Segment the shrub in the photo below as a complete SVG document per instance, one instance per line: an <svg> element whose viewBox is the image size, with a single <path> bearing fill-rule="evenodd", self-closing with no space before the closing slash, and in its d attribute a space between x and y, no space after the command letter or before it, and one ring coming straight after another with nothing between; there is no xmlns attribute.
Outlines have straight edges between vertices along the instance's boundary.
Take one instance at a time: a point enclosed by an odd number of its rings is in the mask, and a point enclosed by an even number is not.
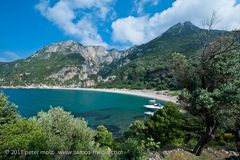
<svg viewBox="0 0 240 160"><path fill-rule="evenodd" d="M146 131L147 127L145 125L143 121L137 120L135 121L131 124L129 128L124 134L125 137L128 138L139 138L137 139L142 140L146 139Z"/></svg>
<svg viewBox="0 0 240 160"><path fill-rule="evenodd" d="M125 159L130 159L135 160L144 159L145 151L144 145L142 143L135 139L131 138L127 139L124 144L123 142L122 144L122 149L124 152L125 153L122 158Z"/></svg>
<svg viewBox="0 0 240 160"><path fill-rule="evenodd" d="M77 145L78 147L78 143L86 144L86 146L89 146L92 142L94 134L93 130L89 129L87 125L86 121L82 119L78 118L74 118L72 114L69 112L64 111L62 108L58 107L54 108L52 108L47 112L39 112L36 120L39 126L45 129L48 135L50 144L53 144L52 148L59 149L74 149Z"/></svg>
<svg viewBox="0 0 240 160"><path fill-rule="evenodd" d="M146 122L147 130L147 134L152 137L155 141L159 142L163 145L168 144L172 144L174 145L179 146L184 143L185 134L184 127L185 123L185 119L181 112L180 114L178 107L175 104L171 103L167 103L165 107L164 108L159 110Z"/></svg>
<svg viewBox="0 0 240 160"><path fill-rule="evenodd" d="M60 153L59 151L84 151L90 153L88 154L74 154L66 155L72 158L83 159L94 159L102 155L92 155L92 151L97 151L100 149L95 145L94 138L94 131L87 126L87 122L84 120L80 118L74 118L70 113L65 111L61 108L59 107L55 107L57 108L52 108L47 112L41 112L37 114L39 115L35 118L39 126L45 129L47 134L47 141L51 150L55 151L56 153ZM59 159L66 157L67 156L63 154L59 154L54 158Z"/></svg>
<svg viewBox="0 0 240 160"><path fill-rule="evenodd" d="M19 116L17 112L17 106L13 104L10 103L7 98L3 93L0 93L0 129L6 125L9 124L14 123Z"/></svg>
<svg viewBox="0 0 240 160"><path fill-rule="evenodd" d="M35 154L24 154L30 151L47 151L48 149L47 138L45 130L37 126L36 122L31 120L27 120L21 119L12 124L9 124L3 128L0 132L0 149L3 159L36 159L46 157L43 159L47 159L48 155L41 155L37 153Z"/></svg>
<svg viewBox="0 0 240 160"><path fill-rule="evenodd" d="M151 150L155 150L159 148L160 148L160 142L155 142L153 138L147 138L146 140L142 140L142 143L146 149Z"/></svg>
<svg viewBox="0 0 240 160"><path fill-rule="evenodd" d="M97 127L97 133L94 138L96 143L100 144L100 147L111 147L111 146L113 142L112 133L107 130L107 128L102 125L101 125Z"/></svg>

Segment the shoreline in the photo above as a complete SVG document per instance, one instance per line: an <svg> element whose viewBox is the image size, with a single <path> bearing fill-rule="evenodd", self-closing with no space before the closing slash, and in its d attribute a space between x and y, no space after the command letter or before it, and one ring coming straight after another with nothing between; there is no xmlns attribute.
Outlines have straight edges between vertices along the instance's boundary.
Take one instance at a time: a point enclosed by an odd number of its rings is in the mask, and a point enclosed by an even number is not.
<svg viewBox="0 0 240 160"><path fill-rule="evenodd" d="M169 102L177 103L177 97L175 96L170 96L165 94L166 92L167 91L162 91L146 90L142 90L124 89L119 89L113 88L109 89L103 88L83 88L65 87L57 87L53 86L51 87L47 86L41 87L31 86L25 87L21 86L15 87L4 86L0 86L0 90L3 89L41 89L66 90L76 90L87 91L104 92L120 94L123 94L136 96L150 98L164 101Z"/></svg>

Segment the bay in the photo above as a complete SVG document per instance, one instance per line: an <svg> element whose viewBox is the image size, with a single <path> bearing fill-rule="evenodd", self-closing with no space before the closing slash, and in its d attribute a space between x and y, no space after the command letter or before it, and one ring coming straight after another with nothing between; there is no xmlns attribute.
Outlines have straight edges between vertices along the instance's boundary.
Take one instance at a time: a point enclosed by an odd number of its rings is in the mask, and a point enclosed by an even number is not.
<svg viewBox="0 0 240 160"><path fill-rule="evenodd" d="M18 110L22 116L29 118L29 117L36 116L38 112L43 111L48 111L51 106L54 107L60 106L64 108L65 111L69 111L76 117L83 117L88 123L90 127L95 128L101 124L105 125L108 129L114 133L114 135L119 135L135 120L144 118L144 111L143 105L148 103L149 98L142 97L123 94L104 92L73 90L47 89L1 89L4 93L4 94L8 96L10 101L14 103L18 106Z"/></svg>

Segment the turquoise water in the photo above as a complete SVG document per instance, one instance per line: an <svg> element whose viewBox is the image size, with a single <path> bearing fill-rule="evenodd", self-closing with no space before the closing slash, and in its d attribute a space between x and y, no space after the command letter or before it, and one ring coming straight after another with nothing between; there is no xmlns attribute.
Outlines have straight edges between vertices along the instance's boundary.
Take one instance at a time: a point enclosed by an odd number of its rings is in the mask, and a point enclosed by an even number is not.
<svg viewBox="0 0 240 160"><path fill-rule="evenodd" d="M77 117L83 117L87 120L90 127L96 128L97 125L102 124L104 125L116 135L121 133L122 131L128 127L131 122L137 119L144 119L144 110L143 105L148 103L149 98L121 94L102 92L87 91L71 90L61 90L39 89L2 89L4 93L8 96L10 101L18 105L18 109L22 116L29 117L36 116L39 111L46 111L52 106L60 106L64 108L64 110L72 112L73 115Z"/></svg>

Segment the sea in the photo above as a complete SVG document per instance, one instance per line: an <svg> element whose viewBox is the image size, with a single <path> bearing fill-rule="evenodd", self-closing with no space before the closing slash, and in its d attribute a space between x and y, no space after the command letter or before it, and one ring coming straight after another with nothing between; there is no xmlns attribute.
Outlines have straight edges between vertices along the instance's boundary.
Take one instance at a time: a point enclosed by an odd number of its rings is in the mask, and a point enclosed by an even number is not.
<svg viewBox="0 0 240 160"><path fill-rule="evenodd" d="M115 136L121 135L129 126L133 121L138 120L144 120L144 112L146 111L142 105L148 104L149 98L137 96L122 94L105 92L80 90L42 89L0 89L8 98L11 102L17 105L19 113L24 117L29 118L37 115L38 112L43 111L47 112L51 107L63 107L65 111L71 112L75 117L81 117L85 119L88 123L89 127L95 128L99 125L103 125L107 127Z"/></svg>

